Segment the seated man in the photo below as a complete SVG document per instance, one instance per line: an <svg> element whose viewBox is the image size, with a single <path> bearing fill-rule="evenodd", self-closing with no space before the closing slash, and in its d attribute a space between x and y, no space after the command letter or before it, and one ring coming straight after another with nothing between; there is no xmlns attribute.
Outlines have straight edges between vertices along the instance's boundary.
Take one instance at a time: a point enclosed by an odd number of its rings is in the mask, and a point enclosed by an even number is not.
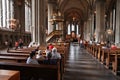
<svg viewBox="0 0 120 80"><path fill-rule="evenodd" d="M57 60L56 59L52 59L52 53L50 52L46 53L48 54L46 57L45 61L44 59L44 64L57 64Z"/></svg>
<svg viewBox="0 0 120 80"><path fill-rule="evenodd" d="M36 51L32 51L27 59L26 63L29 64L39 64L36 58Z"/></svg>

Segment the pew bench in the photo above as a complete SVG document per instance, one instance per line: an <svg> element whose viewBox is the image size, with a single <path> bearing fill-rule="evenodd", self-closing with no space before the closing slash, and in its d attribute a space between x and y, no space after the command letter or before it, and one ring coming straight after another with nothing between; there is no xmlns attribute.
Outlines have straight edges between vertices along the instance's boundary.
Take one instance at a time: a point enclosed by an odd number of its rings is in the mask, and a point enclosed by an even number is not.
<svg viewBox="0 0 120 80"><path fill-rule="evenodd" d="M17 56L28 57L29 55L30 54L22 53L0 53L0 56Z"/></svg>
<svg viewBox="0 0 120 80"><path fill-rule="evenodd" d="M8 53L30 53L32 51L28 51L20 50L16 50L10 49L12 50L7 50Z"/></svg>
<svg viewBox="0 0 120 80"><path fill-rule="evenodd" d="M37 80L41 79L44 80L61 80L62 78L60 69L60 65L59 60L57 64L58 65L42 64L38 65L36 64L32 64L18 63L14 63L6 62L8 63L2 62L0 62L0 69L15 70L21 71L20 72L20 79L23 80L32 80L30 79Z"/></svg>
<svg viewBox="0 0 120 80"><path fill-rule="evenodd" d="M25 62L27 59L27 57L14 56L1 56L0 54L0 60L9 60L19 62Z"/></svg>

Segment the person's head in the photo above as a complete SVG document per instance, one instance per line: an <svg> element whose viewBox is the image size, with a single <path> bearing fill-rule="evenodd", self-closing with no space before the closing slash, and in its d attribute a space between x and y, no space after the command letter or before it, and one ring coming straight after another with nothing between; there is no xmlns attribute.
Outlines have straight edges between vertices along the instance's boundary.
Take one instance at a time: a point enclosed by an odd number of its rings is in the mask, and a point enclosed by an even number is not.
<svg viewBox="0 0 120 80"><path fill-rule="evenodd" d="M42 55L42 51L40 49L38 52L38 55Z"/></svg>
<svg viewBox="0 0 120 80"><path fill-rule="evenodd" d="M52 45L52 43L49 44Z"/></svg>
<svg viewBox="0 0 120 80"><path fill-rule="evenodd" d="M57 52L57 48L54 47L52 50L52 52L55 52L53 53Z"/></svg>
<svg viewBox="0 0 120 80"><path fill-rule="evenodd" d="M49 49L49 46L47 46L46 49Z"/></svg>
<svg viewBox="0 0 120 80"><path fill-rule="evenodd" d="M37 51L39 50L39 46L34 50Z"/></svg>
<svg viewBox="0 0 120 80"><path fill-rule="evenodd" d="M30 54L30 58L33 58L31 59L35 58L36 52L37 51L32 51Z"/></svg>
<svg viewBox="0 0 120 80"><path fill-rule="evenodd" d="M50 59L51 59L52 55L52 53L50 52L46 53L48 54L47 58Z"/></svg>

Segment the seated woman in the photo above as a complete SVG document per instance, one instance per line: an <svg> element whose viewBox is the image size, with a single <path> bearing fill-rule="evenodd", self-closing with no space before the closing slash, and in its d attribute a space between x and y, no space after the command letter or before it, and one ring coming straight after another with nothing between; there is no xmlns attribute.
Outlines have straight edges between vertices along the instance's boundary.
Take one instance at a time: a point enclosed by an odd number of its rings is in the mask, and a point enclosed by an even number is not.
<svg viewBox="0 0 120 80"><path fill-rule="evenodd" d="M37 56L36 54L36 59L39 60L45 60L45 58L42 54L42 52L43 51L39 50Z"/></svg>
<svg viewBox="0 0 120 80"><path fill-rule="evenodd" d="M61 57L60 53L58 53L56 48L53 48L52 51L52 59L61 59Z"/></svg>
<svg viewBox="0 0 120 80"><path fill-rule="evenodd" d="M36 58L36 51L32 51L27 59L26 63L29 64L39 64Z"/></svg>

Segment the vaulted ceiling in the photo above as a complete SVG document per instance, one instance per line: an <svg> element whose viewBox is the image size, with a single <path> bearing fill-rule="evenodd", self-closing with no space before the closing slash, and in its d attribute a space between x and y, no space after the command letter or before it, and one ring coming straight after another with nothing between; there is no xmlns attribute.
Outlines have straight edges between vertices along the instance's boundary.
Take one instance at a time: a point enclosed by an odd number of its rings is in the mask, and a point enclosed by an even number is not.
<svg viewBox="0 0 120 80"><path fill-rule="evenodd" d="M92 13L94 13L95 10L96 0L57 0L57 1L59 5L59 7L61 11L64 15L64 18L69 21L72 19L73 19L73 17L77 19L78 21L82 21L87 20L89 15ZM106 8L109 8L109 5L115 1L116 0L104 0L102 1L106 1Z"/></svg>
<svg viewBox="0 0 120 80"><path fill-rule="evenodd" d="M84 20L86 20L89 15L88 15L90 11L90 8L92 10L95 5L95 0L59 0L59 5L60 9L64 15L65 19L69 21L70 20L74 17L75 18L79 21Z"/></svg>
<svg viewBox="0 0 120 80"><path fill-rule="evenodd" d="M61 12L64 16L65 21L71 21L74 17L77 21L81 22L79 21L86 21L89 17L90 14L94 13L96 6L95 8L96 4L96 0L48 0L48 1L52 2L50 1L55 2L56 2ZM110 8L110 5L116 1L117 0L102 0L105 1L106 5L106 10Z"/></svg>

